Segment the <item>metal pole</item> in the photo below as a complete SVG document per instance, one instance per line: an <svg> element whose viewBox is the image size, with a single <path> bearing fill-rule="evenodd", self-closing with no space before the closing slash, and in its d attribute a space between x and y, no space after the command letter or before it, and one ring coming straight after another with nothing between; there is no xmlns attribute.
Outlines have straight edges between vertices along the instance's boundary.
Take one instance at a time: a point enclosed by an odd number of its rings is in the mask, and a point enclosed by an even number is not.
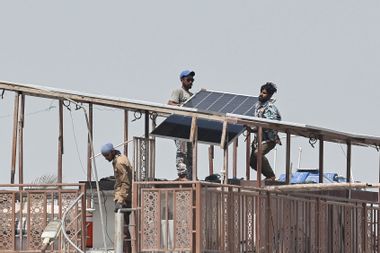
<svg viewBox="0 0 380 253"><path fill-rule="evenodd" d="M20 93L17 93L15 96L14 106L14 110L13 129L12 148L11 167L11 180L10 180L13 185L14 182L15 172L16 168L16 164L17 146L17 137L18 121L19 105L19 101Z"/></svg>
<svg viewBox="0 0 380 253"><path fill-rule="evenodd" d="M247 128L247 132L246 145L246 180L250 180L250 155L251 149L250 151L251 139L251 133L250 128Z"/></svg>
<svg viewBox="0 0 380 253"><path fill-rule="evenodd" d="M324 144L323 137L320 137L319 144L319 183L323 183L324 166Z"/></svg>
<svg viewBox="0 0 380 253"><path fill-rule="evenodd" d="M234 141L233 146L233 178L237 178L237 153L238 143L238 139L237 137Z"/></svg>
<svg viewBox="0 0 380 253"><path fill-rule="evenodd" d="M150 175L149 170L150 172L149 163L149 142L149 111L145 111L145 162L145 169L146 177L148 180L152 180L153 179L152 176L154 175Z"/></svg>
<svg viewBox="0 0 380 253"><path fill-rule="evenodd" d="M116 213L115 214L115 236L115 253L123 253L124 234L124 213L121 213L120 210Z"/></svg>
<svg viewBox="0 0 380 253"><path fill-rule="evenodd" d="M351 151L352 145L351 147L351 142L349 142L351 141L347 142L347 158L346 156L347 161L347 165L346 178L346 182L351 182Z"/></svg>
<svg viewBox="0 0 380 253"><path fill-rule="evenodd" d="M20 98L19 119L18 127L19 139L19 154L18 156L19 160L18 164L19 168L19 184L23 184L23 139L24 120L25 104L25 95L22 94ZM21 191L23 187L20 187L20 189Z"/></svg>
<svg viewBox="0 0 380 253"><path fill-rule="evenodd" d="M127 140L128 142L128 137L129 133L128 132L129 128L128 117L128 110L124 110L124 142L125 140L124 149L124 153L128 158L128 145Z"/></svg>
<svg viewBox="0 0 380 253"><path fill-rule="evenodd" d="M195 181L196 181L198 177L197 176L197 158L198 151L197 153L198 143L198 131L197 118L193 117L192 122L192 127L191 132L193 133L192 140L192 180Z"/></svg>
<svg viewBox="0 0 380 253"><path fill-rule="evenodd" d="M262 158L263 154L262 145L262 127L260 126L259 125L257 134L258 136L258 145L257 160L257 187L261 187L261 182L262 164Z"/></svg>
<svg viewBox="0 0 380 253"><path fill-rule="evenodd" d="M59 125L58 144L58 169L57 173L58 177L57 181L58 183L62 183L62 164L63 146L63 100L59 100Z"/></svg>
<svg viewBox="0 0 380 253"><path fill-rule="evenodd" d="M89 132L88 136L87 147L87 181L91 186L92 180L92 163L91 158L92 154L91 149L91 144L93 140L91 139L93 135L93 105L91 104L89 104L89 127L88 132ZM92 208L91 203L91 202L92 197L87 199L87 206ZM93 193L91 188L91 197Z"/></svg>
<svg viewBox="0 0 380 253"><path fill-rule="evenodd" d="M103 210L101 204L102 206L102 198L100 192L99 182L97 173L97 169L95 159L95 155L92 134L91 136L90 129L90 123L86 109L82 106L79 108L83 109L85 116L87 127L88 133L90 136L89 140L91 141L90 146L91 144L91 149L93 160L94 177L95 179L99 204L100 217L102 229L103 242L104 246L104 252L108 252L107 248L106 239L106 235L105 231L106 229L104 219ZM74 101L70 99L66 99L76 104L79 104Z"/></svg>
<svg viewBox="0 0 380 253"><path fill-rule="evenodd" d="M224 154L223 171L224 178L224 182L222 183L227 184L228 184L228 145L225 145L224 150L223 148Z"/></svg>
<svg viewBox="0 0 380 253"><path fill-rule="evenodd" d="M286 184L289 184L290 182L290 164L291 145L291 135L288 131L286 134L286 181L285 179Z"/></svg>
<svg viewBox="0 0 380 253"><path fill-rule="evenodd" d="M215 174L214 173L214 165L213 161L214 157L214 146L212 145L210 145L208 149L209 166L209 175Z"/></svg>

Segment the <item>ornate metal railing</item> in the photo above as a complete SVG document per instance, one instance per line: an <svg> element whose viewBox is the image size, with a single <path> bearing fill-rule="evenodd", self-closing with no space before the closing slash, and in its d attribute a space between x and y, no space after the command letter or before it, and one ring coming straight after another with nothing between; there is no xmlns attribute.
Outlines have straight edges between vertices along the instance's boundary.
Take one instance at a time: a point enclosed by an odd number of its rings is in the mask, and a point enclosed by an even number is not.
<svg viewBox="0 0 380 253"><path fill-rule="evenodd" d="M137 209L136 252L169 252L174 251L197 252L313 252L379 252L380 212L379 204L371 202L326 196L318 194L284 193L273 192L263 189L198 182L177 182L139 182L134 184L134 191L138 193L135 197L133 205Z"/></svg>
<svg viewBox="0 0 380 253"><path fill-rule="evenodd" d="M40 252L42 244L41 235L48 222L57 219L62 219L63 214L69 206L80 194L85 193L85 186L82 184L56 184L52 185L11 184L7 185L0 185L0 226L1 230L0 237L0 252L26 252ZM84 248L85 236L84 232L85 208L85 200L83 195L81 201L74 207L75 212L70 212L69 216L72 224L66 224L66 230L71 236L75 236L77 244ZM48 247L47 252L62 252L61 248L62 238L60 236L58 240Z"/></svg>

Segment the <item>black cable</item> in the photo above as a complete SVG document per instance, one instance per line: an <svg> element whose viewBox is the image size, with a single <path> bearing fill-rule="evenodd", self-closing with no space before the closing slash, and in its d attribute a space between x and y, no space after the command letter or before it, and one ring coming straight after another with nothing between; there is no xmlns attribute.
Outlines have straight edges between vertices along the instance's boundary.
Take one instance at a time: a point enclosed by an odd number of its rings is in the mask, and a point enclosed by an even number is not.
<svg viewBox="0 0 380 253"><path fill-rule="evenodd" d="M105 231L108 238L112 243L113 245L114 243L115 242L111 239L109 234L108 233L107 229L108 225L107 210L106 203L107 197L103 190L100 190L100 192L101 192L103 196L102 195L103 199L103 204L105 212L105 219L106 217L105 223L105 227L106 227Z"/></svg>

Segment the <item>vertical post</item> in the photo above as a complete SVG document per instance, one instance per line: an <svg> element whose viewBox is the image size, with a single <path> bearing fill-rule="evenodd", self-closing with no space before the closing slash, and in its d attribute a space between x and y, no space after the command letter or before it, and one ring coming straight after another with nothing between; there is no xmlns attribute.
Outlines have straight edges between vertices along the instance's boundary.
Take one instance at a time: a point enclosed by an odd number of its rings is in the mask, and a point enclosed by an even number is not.
<svg viewBox="0 0 380 253"><path fill-rule="evenodd" d="M261 187L261 182L262 164L262 158L263 154L262 145L262 140L263 138L262 133L263 133L261 125L260 127L259 125L257 134L258 136L258 144L257 161L257 187Z"/></svg>
<svg viewBox="0 0 380 253"><path fill-rule="evenodd" d="M324 163L324 143L323 138L321 135L319 142L319 183L323 183Z"/></svg>
<svg viewBox="0 0 380 253"><path fill-rule="evenodd" d="M59 100L59 125L58 144L58 172L57 170L58 183L62 183L62 164L63 146L63 100Z"/></svg>
<svg viewBox="0 0 380 253"><path fill-rule="evenodd" d="M150 175L149 160L149 153L150 155L149 148L149 111L145 111L145 170L146 176L148 180L152 180L153 179L153 175Z"/></svg>
<svg viewBox="0 0 380 253"><path fill-rule="evenodd" d="M224 182L222 183L227 184L228 182L228 145L226 144L223 149L224 153L224 160L223 164L224 176Z"/></svg>
<svg viewBox="0 0 380 253"><path fill-rule="evenodd" d="M197 180L197 158L198 134L197 118L193 116L192 120L190 132L190 140L192 143L192 180L195 181Z"/></svg>
<svg viewBox="0 0 380 253"><path fill-rule="evenodd" d="M93 104L89 103L89 108L88 115L89 113L88 132L87 153L87 181L90 185L92 182L92 163L91 158L92 156L91 143L93 143ZM90 207L91 207L91 198L88 198L87 201L87 206Z"/></svg>
<svg viewBox="0 0 380 253"><path fill-rule="evenodd" d="M214 146L212 145L210 145L208 149L209 166L209 175L215 174L214 173L214 165L213 161L214 157Z"/></svg>
<svg viewBox="0 0 380 253"><path fill-rule="evenodd" d="M86 190L85 185L81 185L80 188L81 190L84 194L81 199L81 214L84 220L85 218L86 220L86 211L87 207L86 202ZM84 222L80 222L82 223L81 226L82 234L81 232L82 249L84 249L84 252L87 252L85 251L86 245L87 232L86 229L86 223Z"/></svg>
<svg viewBox="0 0 380 253"><path fill-rule="evenodd" d="M17 135L18 123L19 103L20 93L15 94L14 109L13 130L12 147L11 167L11 182L13 185L14 181L16 165L17 145Z"/></svg>
<svg viewBox="0 0 380 253"><path fill-rule="evenodd" d="M19 168L19 184L23 184L23 139L24 120L25 104L25 95L22 94L20 98L19 119L18 127L19 141L19 154L18 156L19 160L18 164ZM22 187L20 187L20 190L22 190Z"/></svg>
<svg viewBox="0 0 380 253"><path fill-rule="evenodd" d="M129 133L128 132L129 128L128 117L128 110L124 110L124 153L128 158L128 145L127 140L128 142L128 137Z"/></svg>
<svg viewBox="0 0 380 253"><path fill-rule="evenodd" d="M115 253L123 253L124 234L124 213L121 213L120 210L116 213L115 214L115 233L114 237L115 243Z"/></svg>
<svg viewBox="0 0 380 253"><path fill-rule="evenodd" d="M247 127L246 132L247 132L246 145L246 180L250 180L250 155L251 149L250 151L251 139L251 131L249 127Z"/></svg>
<svg viewBox="0 0 380 253"><path fill-rule="evenodd" d="M234 141L233 146L233 178L237 178L237 153L238 143L238 139L237 137Z"/></svg>
<svg viewBox="0 0 380 253"><path fill-rule="evenodd" d="M196 206L195 211L196 215L195 219L196 225L196 231L195 240L196 238L195 246L196 248L194 252L202 252L202 242L201 238L202 234L202 216L201 218L202 212L202 208L204 208L205 207L201 207L201 195L202 197L201 190L201 184L198 182L197 182L195 187L196 193Z"/></svg>
<svg viewBox="0 0 380 253"><path fill-rule="evenodd" d="M290 183L290 163L291 145L291 134L288 132L286 132L286 178L285 183L288 184Z"/></svg>
<svg viewBox="0 0 380 253"><path fill-rule="evenodd" d="M347 163L346 178L346 182L351 182L351 147L352 149L351 143L349 140L347 143Z"/></svg>

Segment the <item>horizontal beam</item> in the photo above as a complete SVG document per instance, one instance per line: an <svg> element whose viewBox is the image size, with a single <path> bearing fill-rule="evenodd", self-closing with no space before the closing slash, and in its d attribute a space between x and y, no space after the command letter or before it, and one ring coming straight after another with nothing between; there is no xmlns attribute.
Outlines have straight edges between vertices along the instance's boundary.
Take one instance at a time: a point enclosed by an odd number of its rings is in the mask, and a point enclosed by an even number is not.
<svg viewBox="0 0 380 253"><path fill-rule="evenodd" d="M259 126L274 129L284 133L288 132L293 135L301 136L308 138L318 136L323 136L324 141L338 143L346 143L350 141L352 145L373 146L380 147L380 137L376 136L352 134L313 126L282 121L277 121L233 114L224 114L199 111L194 108L188 108L141 101L82 93L74 91L69 91L53 88L41 86L27 85L0 81L0 89L17 92L21 92L26 95L55 99L70 99L79 102L127 110L136 111L147 111L156 113L162 116L174 114L192 117L196 117L199 119L205 119L236 124L246 125L250 127Z"/></svg>

